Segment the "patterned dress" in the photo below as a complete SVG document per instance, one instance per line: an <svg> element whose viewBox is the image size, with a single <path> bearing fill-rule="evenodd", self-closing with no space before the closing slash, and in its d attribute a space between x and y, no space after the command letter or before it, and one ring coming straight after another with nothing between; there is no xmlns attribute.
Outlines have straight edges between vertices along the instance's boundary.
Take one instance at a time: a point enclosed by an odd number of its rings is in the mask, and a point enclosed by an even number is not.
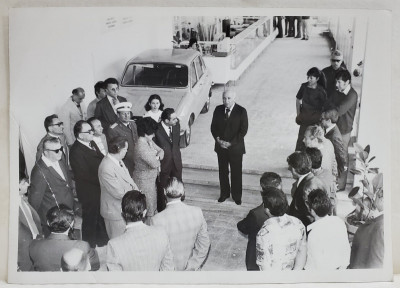
<svg viewBox="0 0 400 288"><path fill-rule="evenodd" d="M292 216L285 214L283 216L277 217L272 217L266 220L257 235L256 242L257 258L256 262L260 269L261 270L292 270L294 266L296 257L300 247L304 248L306 245L306 231L304 226L300 220Z"/></svg>
<svg viewBox="0 0 400 288"><path fill-rule="evenodd" d="M156 181L157 175L160 165L160 160L156 156L159 150L163 150L152 141L149 143L145 137L139 137L137 145L135 145L134 150L134 155L133 160L135 164L135 168L133 172L133 180L138 186L142 193L146 195L147 216L151 217L156 213L157 207L157 198Z"/></svg>

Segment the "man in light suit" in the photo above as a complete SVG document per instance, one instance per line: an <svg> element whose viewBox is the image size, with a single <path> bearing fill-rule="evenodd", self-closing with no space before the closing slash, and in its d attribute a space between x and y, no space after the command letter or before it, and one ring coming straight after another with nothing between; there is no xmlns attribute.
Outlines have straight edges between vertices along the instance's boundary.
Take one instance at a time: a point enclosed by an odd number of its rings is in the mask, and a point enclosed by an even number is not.
<svg viewBox="0 0 400 288"><path fill-rule="evenodd" d="M47 134L42 138L37 147L36 160L37 161L42 157L43 151L43 144L44 140L54 137L59 139L63 148L63 155L62 157L66 164L67 162L67 167L69 164L69 150L67 142L64 133L64 129L63 122L61 122L59 118L56 114L52 114L54 115L47 116L44 121L44 126L46 130Z"/></svg>
<svg viewBox="0 0 400 288"><path fill-rule="evenodd" d="M55 137L44 140L43 145L43 153L41 158L36 163L31 172L31 182L29 194L28 196L29 202L38 213L40 217L44 234L46 237L50 232L46 223L46 214L48 210L58 204L64 204L70 207L74 207L74 198L72 186L72 181L67 167L65 163L62 159L62 146L58 138L53 138Z"/></svg>
<svg viewBox="0 0 400 288"><path fill-rule="evenodd" d="M310 157L308 156L306 152L301 152L297 151L288 156L287 161L290 170L293 176L296 180L292 188L292 201L289 207L289 210L287 214L295 217L302 221L305 227L312 223L314 220L309 207L307 203L307 198L310 192L315 189L320 189L326 192L326 187L324 183L318 178L313 175L311 171L312 165Z"/></svg>
<svg viewBox="0 0 400 288"><path fill-rule="evenodd" d="M112 139L118 136L123 136L127 140L128 144L128 150L124 159L123 160L131 176L133 172L135 165L134 160L134 147L137 143L138 140L137 127L134 121L130 121L131 117L131 110L132 104L129 102L123 102L115 105L115 109L117 110L119 120L110 126L106 131L106 137L108 142Z"/></svg>
<svg viewBox="0 0 400 288"><path fill-rule="evenodd" d="M127 168L122 160L126 155L128 148L128 143L125 138L121 137L112 138L109 144L109 154L105 157L103 159L99 166L98 173L101 191L100 206L100 214L104 219L107 232L110 239L112 239L122 234L125 229L125 223L121 215L121 200L127 191L134 190L138 190L138 188L131 177Z"/></svg>
<svg viewBox="0 0 400 288"><path fill-rule="evenodd" d="M85 97L85 93L84 89L79 87L72 90L72 96L70 96L65 104L60 108L59 117L63 121L65 130L64 131L68 145L72 145L76 139L73 133L73 129L76 122L80 120L87 120L87 110L86 106L83 101Z"/></svg>
<svg viewBox="0 0 400 288"><path fill-rule="evenodd" d="M163 229L158 227L148 226L143 223L146 213L146 196L138 191L128 191L122 199L122 216L126 223L126 231L118 237L110 240L107 246L107 259L106 261L108 270L113 271L117 270L128 271L165 271L174 270L173 256L170 247L167 235Z"/></svg>
<svg viewBox="0 0 400 288"><path fill-rule="evenodd" d="M210 247L210 241L207 229L207 225L200 207L188 206L182 202L181 198L184 194L184 187L182 182L173 176L169 181L165 190L168 202L165 210L151 217L150 223L151 225L163 227L167 233L174 259L175 270L182 271L193 271L200 270L207 258Z"/></svg>
<svg viewBox="0 0 400 288"><path fill-rule="evenodd" d="M106 89L107 96L100 100L96 105L94 116L100 120L104 129L107 130L109 126L113 124L119 120L118 115L117 117L117 112L114 106L119 103L128 101L124 97L118 96L119 86L119 82L114 78L107 78L104 82Z"/></svg>
<svg viewBox="0 0 400 288"><path fill-rule="evenodd" d="M108 243L108 238L103 219L100 214L100 185L98 175L98 168L104 156L100 151L93 139L93 128L85 121L81 120L76 123L74 127L74 134L77 139L72 146L70 152L70 160L75 182L78 199L82 205L82 239L90 244L91 247L104 246Z"/></svg>
<svg viewBox="0 0 400 288"><path fill-rule="evenodd" d="M154 140L157 145L164 150L164 157L161 161L161 170L159 180L160 180L157 198L157 204L159 212L165 209L166 201L164 193L163 195L163 190L167 185L168 179L171 177L175 177L180 180L182 180L182 161L180 148L179 144L180 140L180 127L179 120L173 108L165 108L161 115L161 121L158 125Z"/></svg>
<svg viewBox="0 0 400 288"><path fill-rule="evenodd" d="M100 263L98 255L95 249L91 248L87 242L79 240L75 240L70 237L74 223L74 213L69 207L61 203L60 205L52 207L47 213L45 222L49 227L51 234L43 240L34 240L31 244L29 249L31 258L34 264L34 271L60 271L61 265L61 260L64 253L74 248L76 248L87 254L91 265L91 272L100 269Z"/></svg>
<svg viewBox="0 0 400 288"><path fill-rule="evenodd" d="M228 90L223 93L223 105L217 106L214 112L211 127L211 132L215 140L215 146L214 150L217 154L218 158L220 187L220 196L217 202L223 202L232 195L233 199L237 205L241 205L242 189L242 166L243 154L245 154L245 149L244 138L248 129L248 121L246 109L235 103L236 93L232 90ZM231 173L231 186L229 182L229 165Z"/></svg>
<svg viewBox="0 0 400 288"><path fill-rule="evenodd" d="M30 258L29 253L29 247L31 243L34 239L38 239L42 238L42 230L40 218L35 210L28 202L25 195L27 192L29 184L28 180L25 178L21 178L19 186L19 194L20 198L19 209L18 241L18 258L17 262L18 266L18 271L33 271L33 264Z"/></svg>
<svg viewBox="0 0 400 288"><path fill-rule="evenodd" d="M257 234L263 225L265 221L269 218L265 211L263 203L260 205L253 209L249 211L248 215L243 219L237 223L237 227L240 232L248 236L248 242L246 252L246 267L248 271L258 271L259 267L256 262L256 238ZM265 172L260 179L260 185L262 189L261 194L263 198L267 190L267 188L271 187L281 189L281 177L277 174L273 172Z"/></svg>

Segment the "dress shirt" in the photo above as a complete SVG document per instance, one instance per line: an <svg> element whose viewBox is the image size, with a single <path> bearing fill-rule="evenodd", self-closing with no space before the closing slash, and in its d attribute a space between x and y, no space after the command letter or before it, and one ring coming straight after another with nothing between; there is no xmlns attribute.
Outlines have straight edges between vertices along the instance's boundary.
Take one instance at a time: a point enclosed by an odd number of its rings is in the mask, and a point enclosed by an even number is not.
<svg viewBox="0 0 400 288"><path fill-rule="evenodd" d="M116 114L118 115L116 110L114 106L119 103L119 102L118 98L114 98L110 96L107 96L108 99L111 105L112 106L115 113ZM115 105L114 102L115 101Z"/></svg>
<svg viewBox="0 0 400 288"><path fill-rule="evenodd" d="M257 235L256 241L257 257L256 262L260 269L261 270L292 270L294 267L296 258L299 250L306 248L306 233L305 228L301 221L295 217L285 214L278 217L272 217L266 220Z"/></svg>
<svg viewBox="0 0 400 288"><path fill-rule="evenodd" d="M142 221L137 221L135 222L131 222L126 225L126 229L133 228L133 227L137 227L145 225Z"/></svg>
<svg viewBox="0 0 400 288"><path fill-rule="evenodd" d="M41 157L46 166L51 167L53 167L58 174L66 181L66 179L63 173L59 164L59 161L52 162L52 161L42 154L42 157Z"/></svg>
<svg viewBox="0 0 400 288"><path fill-rule="evenodd" d="M93 140L97 145L103 155L106 155L107 153L107 151L106 151L103 143L101 139L102 138L98 136L94 136L93 139Z"/></svg>
<svg viewBox="0 0 400 288"><path fill-rule="evenodd" d="M297 184L297 188L299 186L301 182L305 177L311 173L311 172L308 173L304 175L301 175L298 180Z"/></svg>
<svg viewBox="0 0 400 288"><path fill-rule="evenodd" d="M351 84L349 84L341 93L345 94L346 96L348 94L351 88Z"/></svg>
<svg viewBox="0 0 400 288"><path fill-rule="evenodd" d="M326 127L325 134L325 135L330 131L333 129L335 129L333 128L337 125L336 124L332 124L332 126L331 126L327 128Z"/></svg>
<svg viewBox="0 0 400 288"><path fill-rule="evenodd" d="M317 269L322 270L327 270L346 269L350 262L350 252L351 250L348 238L347 231L345 224L338 216L326 216L319 219L313 223L307 226L308 232L309 230L307 248L307 261L304 268L306 270L313 270Z"/></svg>

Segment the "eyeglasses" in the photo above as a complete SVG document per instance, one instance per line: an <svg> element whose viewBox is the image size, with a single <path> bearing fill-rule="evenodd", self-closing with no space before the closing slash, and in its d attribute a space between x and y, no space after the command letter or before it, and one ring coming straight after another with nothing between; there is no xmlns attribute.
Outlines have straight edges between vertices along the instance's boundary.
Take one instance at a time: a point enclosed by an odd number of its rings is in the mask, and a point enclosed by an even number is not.
<svg viewBox="0 0 400 288"><path fill-rule="evenodd" d="M56 123L49 125L52 126L59 126L59 128L62 124L63 126L63 122L58 122L60 123Z"/></svg>
<svg viewBox="0 0 400 288"><path fill-rule="evenodd" d="M340 62L342 60L335 59L331 59L331 62Z"/></svg>
<svg viewBox="0 0 400 288"><path fill-rule="evenodd" d="M87 131L83 131L79 133L86 133L91 134L89 133L94 133L94 131L95 130L91 129Z"/></svg>
<svg viewBox="0 0 400 288"><path fill-rule="evenodd" d="M63 147L59 147L61 148L53 150L51 149L46 149L44 150L51 151L52 151L56 153L61 152L59 151L63 152Z"/></svg>

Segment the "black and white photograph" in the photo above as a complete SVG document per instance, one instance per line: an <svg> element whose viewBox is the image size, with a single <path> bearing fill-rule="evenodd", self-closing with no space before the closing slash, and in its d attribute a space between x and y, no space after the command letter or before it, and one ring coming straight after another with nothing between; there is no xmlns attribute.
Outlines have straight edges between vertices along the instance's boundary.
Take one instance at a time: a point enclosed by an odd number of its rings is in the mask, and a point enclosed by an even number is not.
<svg viewBox="0 0 400 288"><path fill-rule="evenodd" d="M391 103L390 12L378 10L227 8L115 7L11 8L9 17L10 93L10 202L8 281L12 283L91 283L242 284L320 282L361 282L390 281L393 275L390 220L391 180Z"/></svg>

